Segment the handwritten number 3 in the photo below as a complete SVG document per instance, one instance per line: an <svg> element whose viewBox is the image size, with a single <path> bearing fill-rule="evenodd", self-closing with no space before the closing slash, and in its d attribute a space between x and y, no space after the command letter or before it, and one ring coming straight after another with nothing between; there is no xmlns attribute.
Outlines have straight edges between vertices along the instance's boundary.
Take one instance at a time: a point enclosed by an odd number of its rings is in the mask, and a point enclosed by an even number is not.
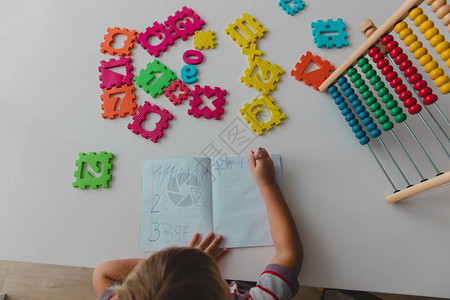
<svg viewBox="0 0 450 300"><path fill-rule="evenodd" d="M153 225L156 224L156 228L152 230L155 232L157 232L157 237L153 239L149 239L150 242L155 242L159 239L161 234L159 229L160 225L158 222L153 222L152 226Z"/></svg>

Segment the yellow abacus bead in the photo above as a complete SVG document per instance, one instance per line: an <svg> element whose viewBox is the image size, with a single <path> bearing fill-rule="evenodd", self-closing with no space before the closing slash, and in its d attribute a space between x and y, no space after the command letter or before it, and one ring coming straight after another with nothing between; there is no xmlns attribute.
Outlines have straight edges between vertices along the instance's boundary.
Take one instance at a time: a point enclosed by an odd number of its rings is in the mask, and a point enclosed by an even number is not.
<svg viewBox="0 0 450 300"><path fill-rule="evenodd" d="M428 54L428 50L424 47L420 47L422 48L417 49L413 54L416 59L420 59L423 56L427 54Z"/></svg>
<svg viewBox="0 0 450 300"><path fill-rule="evenodd" d="M431 61L424 66L424 69L426 73L429 73L435 69L438 68L438 63L435 61L433 60ZM431 79L435 79L437 78L433 78Z"/></svg>
<svg viewBox="0 0 450 300"><path fill-rule="evenodd" d="M428 20L428 19L427 15L419 15L414 21L414 25L416 25L418 27L423 23Z"/></svg>
<svg viewBox="0 0 450 300"><path fill-rule="evenodd" d="M449 77L445 75L443 76L441 76L437 78L434 82L437 87L440 87L449 82Z"/></svg>
<svg viewBox="0 0 450 300"><path fill-rule="evenodd" d="M399 38L402 40L404 40L409 36L413 34L413 33L412 29L408 28L406 28L402 30L397 34L399 34Z"/></svg>
<svg viewBox="0 0 450 300"><path fill-rule="evenodd" d="M436 68L429 73L429 77L434 80L435 80L442 76L443 74L444 76L444 70L441 68Z"/></svg>
<svg viewBox="0 0 450 300"><path fill-rule="evenodd" d="M424 36L426 40L430 40L435 36L439 34L439 30L435 27L431 28L424 33Z"/></svg>
<svg viewBox="0 0 450 300"><path fill-rule="evenodd" d="M412 53L419 49L423 47L423 45L421 41L417 41L413 42L410 46L409 44L409 51Z"/></svg>
<svg viewBox="0 0 450 300"><path fill-rule="evenodd" d="M424 22L419 26L419 31L423 34L428 30L434 27L434 23L430 20L428 20Z"/></svg>
<svg viewBox="0 0 450 300"><path fill-rule="evenodd" d="M447 49L441 53L440 56L441 60L446 61L450 59L450 49Z"/></svg>
<svg viewBox="0 0 450 300"><path fill-rule="evenodd" d="M418 39L417 35L411 34L409 35L404 39L404 43L406 46L410 46L413 42L417 41ZM403 32L402 30L401 34Z"/></svg>
<svg viewBox="0 0 450 300"><path fill-rule="evenodd" d="M441 34L439 34L430 39L430 45L433 47L435 47L440 43L444 41L445 41L445 37Z"/></svg>
<svg viewBox="0 0 450 300"><path fill-rule="evenodd" d="M440 87L440 92L443 94L448 94L450 91L450 83L447 83Z"/></svg>
<svg viewBox="0 0 450 300"><path fill-rule="evenodd" d="M446 65L449 69L450 68L450 59L446 61Z"/></svg>
<svg viewBox="0 0 450 300"><path fill-rule="evenodd" d="M396 25L395 24L394 30L397 34L401 32L403 29L408 28L407 23L403 21L401 22Z"/></svg>
<svg viewBox="0 0 450 300"><path fill-rule="evenodd" d="M410 20L414 20L419 16L423 14L423 10L421 8L417 7L418 8L414 8L409 14L409 16Z"/></svg>
<svg viewBox="0 0 450 300"><path fill-rule="evenodd" d="M433 59L431 55L429 54L422 56L419 60L419 64L422 66L424 66L431 62Z"/></svg>
<svg viewBox="0 0 450 300"><path fill-rule="evenodd" d="M450 47L450 43L446 41L444 41L442 42L435 47L435 49L436 53L440 54L444 51L448 49Z"/></svg>

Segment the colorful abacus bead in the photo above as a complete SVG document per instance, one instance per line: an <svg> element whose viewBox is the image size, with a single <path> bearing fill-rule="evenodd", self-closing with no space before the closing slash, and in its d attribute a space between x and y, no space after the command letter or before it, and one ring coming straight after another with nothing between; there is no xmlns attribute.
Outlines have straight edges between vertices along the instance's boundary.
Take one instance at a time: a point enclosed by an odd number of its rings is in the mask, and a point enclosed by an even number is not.
<svg viewBox="0 0 450 300"><path fill-rule="evenodd" d="M444 0L425 0L425 2L429 5L430 5L431 10L436 13L436 16L443 21L441 21L444 26L447 26L448 31L450 32L450 5L447 5L446 1Z"/></svg>
<svg viewBox="0 0 450 300"><path fill-rule="evenodd" d="M360 144L363 145L367 144L370 140L370 138L366 136L366 132L362 128L362 127L359 123L355 118L355 116L350 109L341 94L337 89L336 86L333 85L329 87L328 91L331 96L334 100L345 119L348 123L351 128L352 126L352 130L355 134L355 137L358 139Z"/></svg>

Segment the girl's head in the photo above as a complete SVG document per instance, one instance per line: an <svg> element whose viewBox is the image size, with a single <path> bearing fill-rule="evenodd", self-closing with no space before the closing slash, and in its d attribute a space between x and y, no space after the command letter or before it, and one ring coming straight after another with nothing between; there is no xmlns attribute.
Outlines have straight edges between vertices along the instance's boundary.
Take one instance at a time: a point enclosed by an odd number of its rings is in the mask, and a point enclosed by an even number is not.
<svg viewBox="0 0 450 300"><path fill-rule="evenodd" d="M153 300L184 299L188 300L193 299L229 299L229 291L226 283L221 276L216 262L206 253L196 248L185 248L173 247L156 253L138 264L126 279L122 285L115 287L114 296L113 300Z"/></svg>

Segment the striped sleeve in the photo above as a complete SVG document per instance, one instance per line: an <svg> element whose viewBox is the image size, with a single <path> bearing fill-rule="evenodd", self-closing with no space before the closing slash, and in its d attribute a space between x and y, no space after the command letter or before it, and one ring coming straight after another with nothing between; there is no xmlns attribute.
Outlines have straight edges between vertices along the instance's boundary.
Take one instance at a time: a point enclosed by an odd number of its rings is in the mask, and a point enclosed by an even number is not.
<svg viewBox="0 0 450 300"><path fill-rule="evenodd" d="M298 291L299 287L297 279L288 269L279 265L273 264L269 264L262 273L257 283L256 287L250 289L249 293L250 299L273 300L291 300Z"/></svg>

